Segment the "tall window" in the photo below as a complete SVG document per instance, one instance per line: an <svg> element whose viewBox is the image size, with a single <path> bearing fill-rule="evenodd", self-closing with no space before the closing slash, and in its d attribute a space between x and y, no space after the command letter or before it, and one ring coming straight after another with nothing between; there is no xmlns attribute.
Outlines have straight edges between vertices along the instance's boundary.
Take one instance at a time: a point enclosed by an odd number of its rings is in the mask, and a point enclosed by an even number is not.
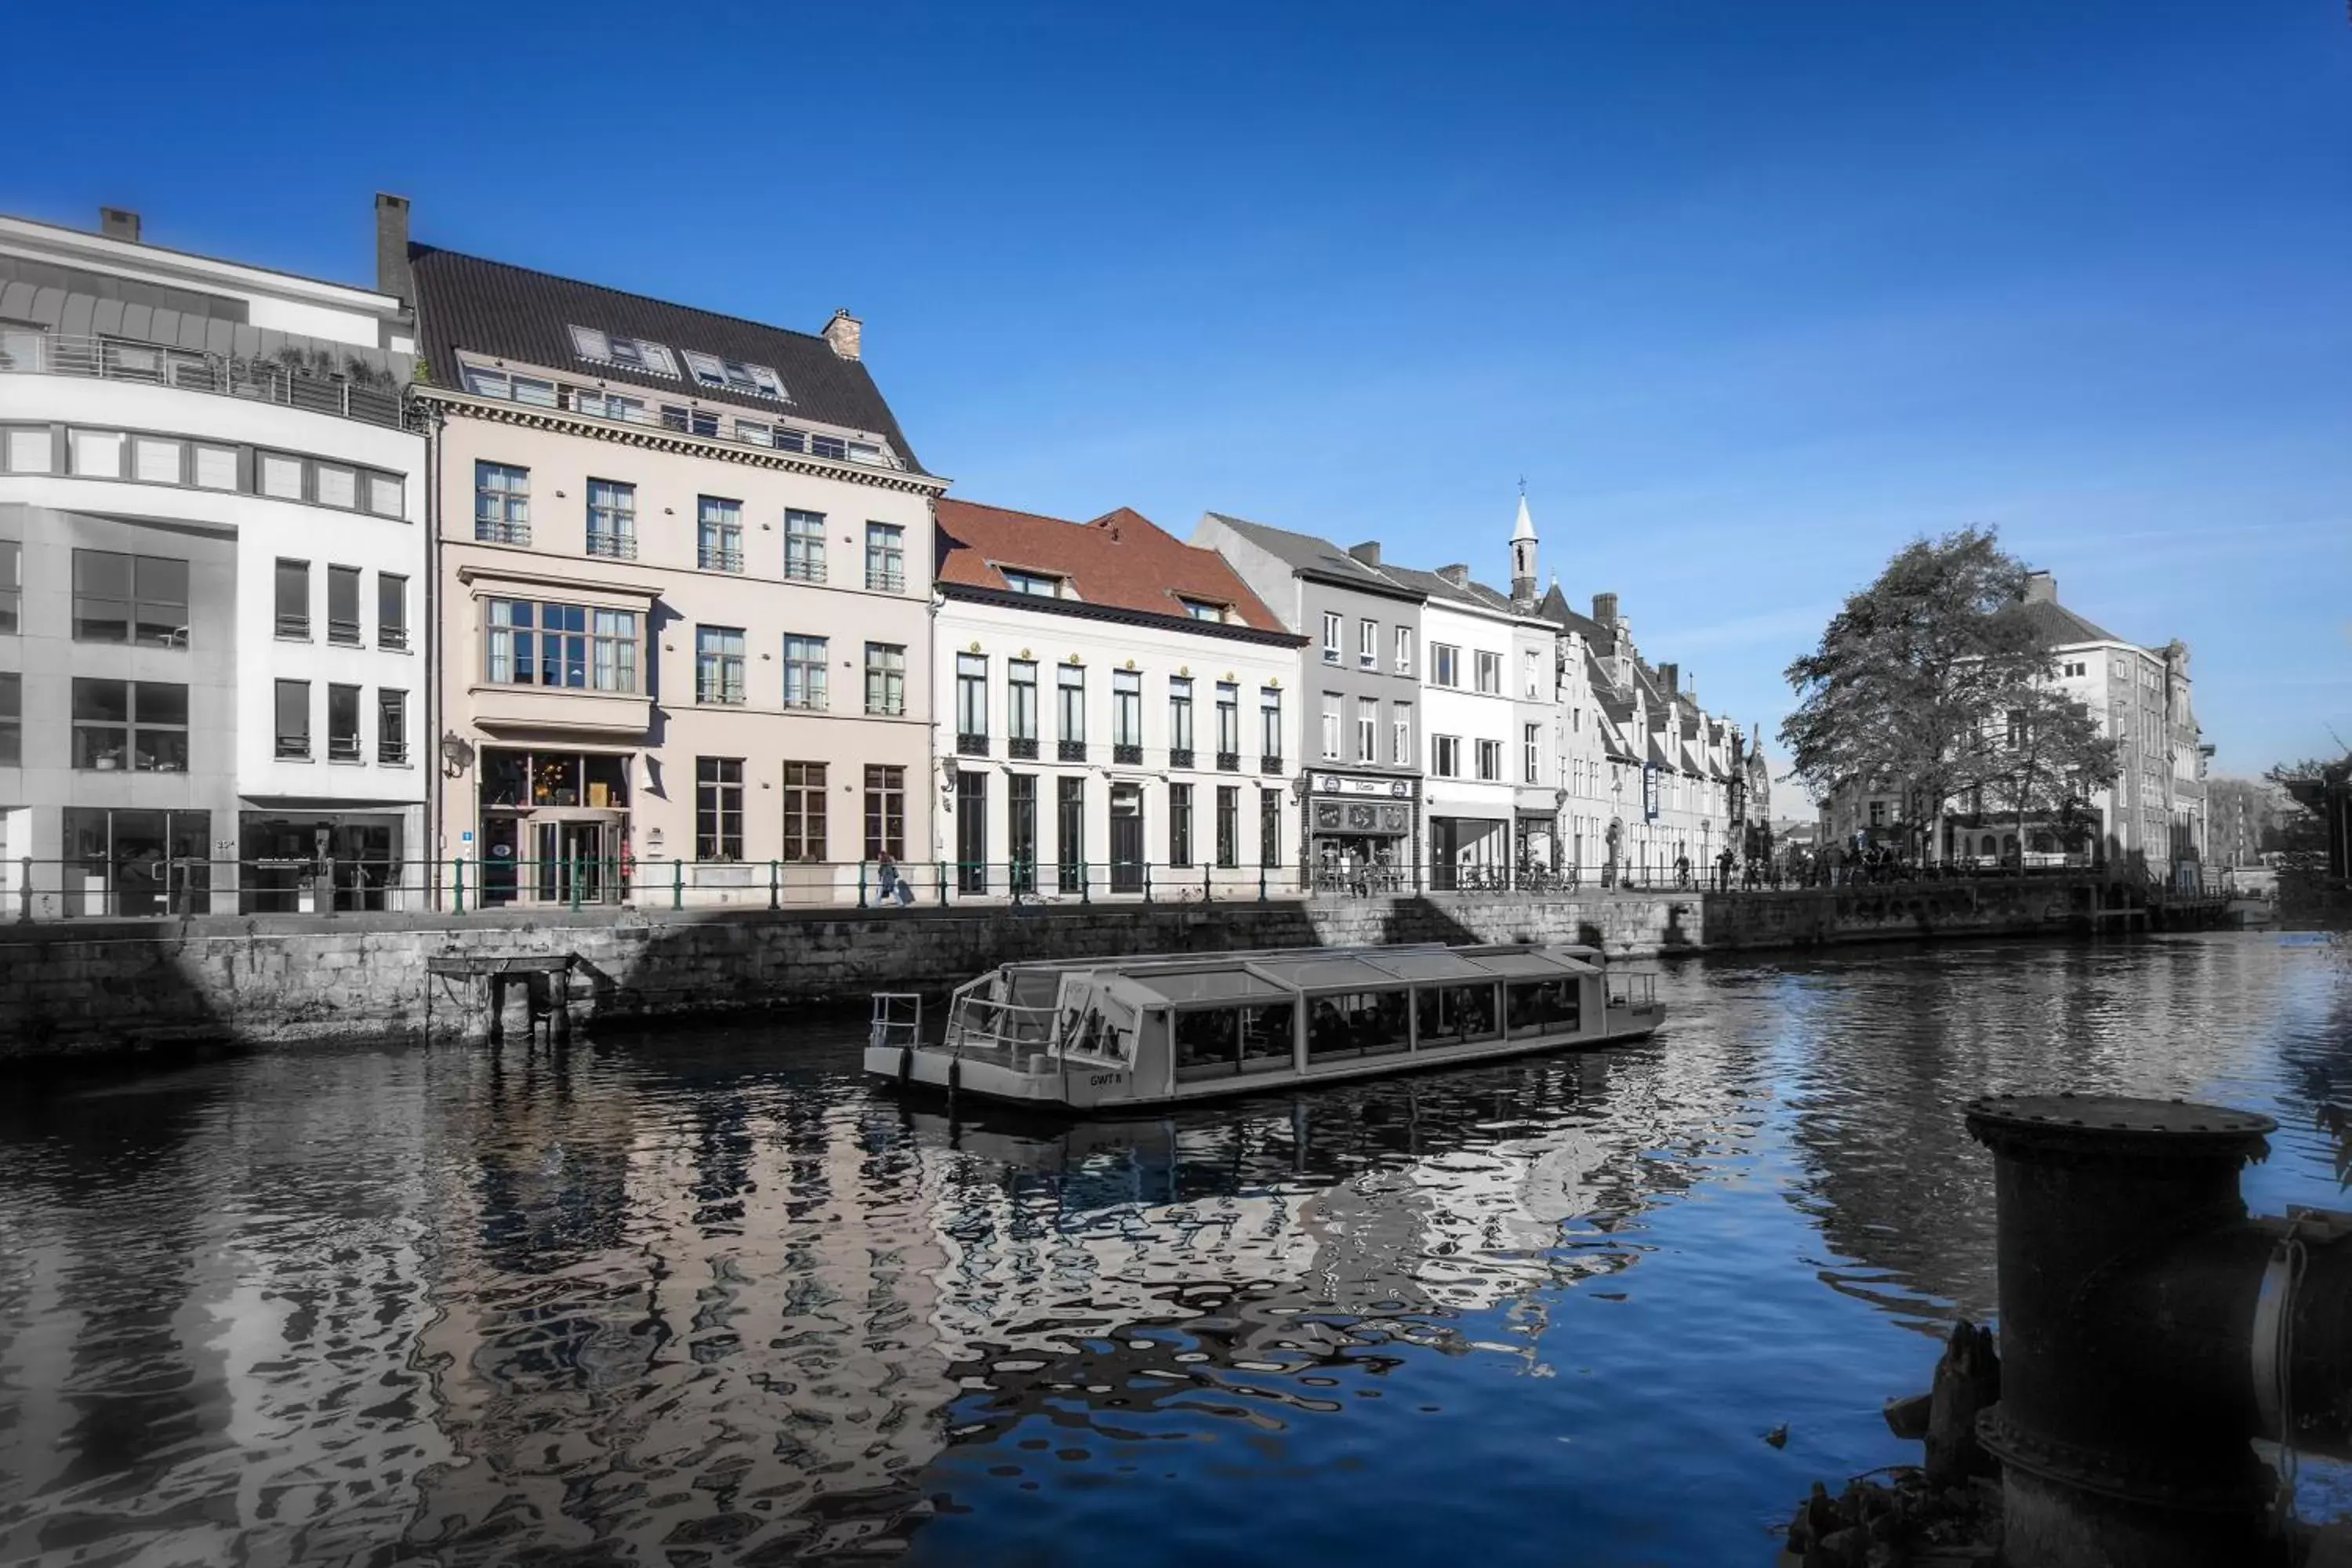
<svg viewBox="0 0 2352 1568"><path fill-rule="evenodd" d="M1261 866L1274 868L1281 865L1281 791L1262 788L1259 793Z"/></svg>
<svg viewBox="0 0 2352 1568"><path fill-rule="evenodd" d="M283 638L308 639L310 636L310 565L308 562L281 559L276 561L275 580L275 630L278 637Z"/></svg>
<svg viewBox="0 0 2352 1568"><path fill-rule="evenodd" d="M1476 742L1476 759L1477 777L1482 781L1499 782L1502 773L1502 743L1496 740L1480 739Z"/></svg>
<svg viewBox="0 0 2352 1568"><path fill-rule="evenodd" d="M698 704L741 705L747 700L745 631L740 627L697 626L696 698Z"/></svg>
<svg viewBox="0 0 2352 1568"><path fill-rule="evenodd" d="M1539 748L1540 728L1538 724L1523 725L1523 783L1533 784L1539 782Z"/></svg>
<svg viewBox="0 0 2352 1568"><path fill-rule="evenodd" d="M1536 649L1526 649L1523 656L1525 696L1531 700L1540 696L1541 678L1540 653Z"/></svg>
<svg viewBox="0 0 2352 1568"><path fill-rule="evenodd" d="M1501 657L1498 653L1482 650L1476 653L1476 689L1481 693L1500 694L1502 689Z"/></svg>
<svg viewBox="0 0 2352 1568"><path fill-rule="evenodd" d="M310 754L310 683L304 681L280 679L275 682L275 755L280 759L307 760Z"/></svg>
<svg viewBox="0 0 2352 1568"><path fill-rule="evenodd" d="M904 859L906 849L905 799L905 769L899 766L868 765L866 769L865 816L865 859L877 860L886 852L897 859Z"/></svg>
<svg viewBox="0 0 2352 1568"><path fill-rule="evenodd" d="M869 521L866 526L866 585L869 590L884 592L902 592L905 586L903 528L898 525Z"/></svg>
<svg viewBox="0 0 2352 1568"><path fill-rule="evenodd" d="M1412 631L1409 626L1400 625L1394 628L1394 648L1393 664L1395 674L1410 675L1413 668L1412 647Z"/></svg>
<svg viewBox="0 0 2352 1568"><path fill-rule="evenodd" d="M1192 785L1183 784L1171 784L1169 787L1168 809L1169 820L1168 858L1171 867L1183 868L1192 865Z"/></svg>
<svg viewBox="0 0 2352 1568"><path fill-rule="evenodd" d="M479 460L476 462L477 516L475 539L478 542L527 546L530 542L528 468Z"/></svg>
<svg viewBox="0 0 2352 1568"><path fill-rule="evenodd" d="M1437 776L1450 778L1459 776L1459 739L1454 737L1439 735L1432 737L1432 773Z"/></svg>
<svg viewBox="0 0 2352 1568"><path fill-rule="evenodd" d="M0 541L0 635L16 635L21 631L21 598L22 595L21 546L17 541Z"/></svg>
<svg viewBox="0 0 2352 1568"><path fill-rule="evenodd" d="M184 560L75 549L72 556L74 640L130 644L159 647L186 647L189 641L188 563ZM0 630L14 630L18 593L14 544L0 547L0 608L7 612ZM302 633L307 636L307 564L281 563L300 567Z"/></svg>
<svg viewBox="0 0 2352 1568"><path fill-rule="evenodd" d="M783 707L789 710L822 711L828 708L827 689L829 638L787 634L782 640Z"/></svg>
<svg viewBox="0 0 2352 1568"><path fill-rule="evenodd" d="M698 503L698 563L702 570L740 574L744 570L740 508L739 500L701 495Z"/></svg>
<svg viewBox="0 0 2352 1568"><path fill-rule="evenodd" d="M328 757L332 762L359 762L362 760L360 729L360 716L362 692L361 687L331 683L327 689L327 711L329 734Z"/></svg>
<svg viewBox="0 0 2352 1568"><path fill-rule="evenodd" d="M406 576L379 572L378 576L378 647L387 650L405 650L408 646L406 606Z"/></svg>
<svg viewBox="0 0 2352 1568"><path fill-rule="evenodd" d="M1322 657L1326 664L1339 664L1341 660L1341 639L1343 629L1343 616L1335 612L1326 612L1322 619Z"/></svg>
<svg viewBox="0 0 2352 1568"><path fill-rule="evenodd" d="M1114 670L1111 678L1114 758L1116 762L1135 765L1141 762L1142 725L1141 677L1139 671Z"/></svg>
<svg viewBox="0 0 2352 1568"><path fill-rule="evenodd" d="M105 772L186 773L189 763L189 688L184 684L75 678L71 682L72 764L75 769Z"/></svg>
<svg viewBox="0 0 2352 1568"><path fill-rule="evenodd" d="M1238 684L1221 680L1215 687L1218 765L1222 769L1235 769L1239 767L1240 741Z"/></svg>
<svg viewBox="0 0 2352 1568"><path fill-rule="evenodd" d="M1078 892L1084 885L1086 848L1085 838L1084 777L1063 777L1056 779L1056 845L1059 890L1066 893Z"/></svg>
<svg viewBox="0 0 2352 1568"><path fill-rule="evenodd" d="M1378 743L1377 737L1379 704L1376 699L1367 697L1358 699L1357 708L1355 759L1360 762L1373 763L1378 761Z"/></svg>
<svg viewBox="0 0 2352 1568"><path fill-rule="evenodd" d="M1188 677L1171 677L1169 683L1169 742L1171 767L1192 767L1194 744L1192 680Z"/></svg>
<svg viewBox="0 0 2352 1568"><path fill-rule="evenodd" d="M1375 668L1378 662L1379 625L1375 620L1364 619L1359 622L1359 638L1358 659L1360 666L1366 668Z"/></svg>
<svg viewBox="0 0 2352 1568"><path fill-rule="evenodd" d="M635 486L627 483L593 479L588 480L586 550L589 555L634 560L636 554Z"/></svg>
<svg viewBox="0 0 2352 1568"><path fill-rule="evenodd" d="M1414 753L1412 739L1412 709L1410 704L1397 703L1391 705L1391 742L1390 760L1391 766L1411 767Z"/></svg>
<svg viewBox="0 0 2352 1568"><path fill-rule="evenodd" d="M782 858L789 862L824 862L827 854L827 764L821 762L786 762L783 765L783 833Z"/></svg>
<svg viewBox="0 0 2352 1568"><path fill-rule="evenodd" d="M0 673L0 766L20 767L22 760L22 676L16 672Z"/></svg>
<svg viewBox="0 0 2352 1568"><path fill-rule="evenodd" d="M1220 785L1216 789L1215 851L1218 868L1231 868L1237 865L1238 811L1240 790L1238 786Z"/></svg>
<svg viewBox="0 0 2352 1568"><path fill-rule="evenodd" d="M697 757L697 795L696 858L701 861L739 861L743 858L742 780L743 760L736 758Z"/></svg>
<svg viewBox="0 0 2352 1568"><path fill-rule="evenodd" d="M785 548L784 574L787 579L820 583L827 579L824 513L790 509L785 511Z"/></svg>
<svg viewBox="0 0 2352 1568"><path fill-rule="evenodd" d="M381 763L399 765L407 763L406 722L407 695L404 690L381 688L378 692L378 760Z"/></svg>
<svg viewBox="0 0 2352 1568"><path fill-rule="evenodd" d="M1284 742L1281 692L1278 688L1265 687L1261 689L1261 767L1278 770L1284 752Z"/></svg>
<svg viewBox="0 0 2352 1568"><path fill-rule="evenodd" d="M1082 665L1064 664L1057 668L1057 722L1058 754L1064 760L1085 761L1086 733L1085 670Z"/></svg>
<svg viewBox="0 0 2352 1568"><path fill-rule="evenodd" d="M1032 660L1015 659L1008 662L1008 754L1016 757L1035 758L1038 734L1037 665Z"/></svg>
<svg viewBox="0 0 2352 1568"><path fill-rule="evenodd" d="M870 642L866 645L866 710L869 715L899 716L905 713L905 647Z"/></svg>
<svg viewBox="0 0 2352 1568"><path fill-rule="evenodd" d="M549 602L493 599L486 601L486 679L492 684L534 685L622 694L636 693L638 617L635 612Z"/></svg>
<svg viewBox="0 0 2352 1568"><path fill-rule="evenodd" d="M327 620L328 641L338 644L357 645L362 641L362 628L360 616L362 574L361 568L330 564L327 576L328 601Z"/></svg>
<svg viewBox="0 0 2352 1568"><path fill-rule="evenodd" d="M974 749L980 755L987 752L989 730L987 699L988 662L986 655L960 652L956 657L957 727L959 750Z"/></svg>
<svg viewBox="0 0 2352 1568"><path fill-rule="evenodd" d="M1321 719L1322 722L1321 754L1325 759L1338 760L1341 753L1341 697L1336 693L1327 692L1323 694Z"/></svg>
<svg viewBox="0 0 2352 1568"><path fill-rule="evenodd" d="M1460 653L1457 647L1448 645L1432 643L1431 647L1432 659L1431 679L1433 685L1449 688L1458 688L1460 684L1459 673Z"/></svg>

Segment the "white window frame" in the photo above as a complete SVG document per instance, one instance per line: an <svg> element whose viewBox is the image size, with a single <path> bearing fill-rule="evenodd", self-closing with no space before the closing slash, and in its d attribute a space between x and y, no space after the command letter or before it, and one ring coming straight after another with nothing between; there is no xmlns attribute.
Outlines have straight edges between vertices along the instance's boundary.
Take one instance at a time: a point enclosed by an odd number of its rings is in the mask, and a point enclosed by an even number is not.
<svg viewBox="0 0 2352 1568"><path fill-rule="evenodd" d="M1324 663L1336 666L1341 662L1341 640L1343 633L1344 617L1339 612L1324 612L1323 618L1322 655Z"/></svg>

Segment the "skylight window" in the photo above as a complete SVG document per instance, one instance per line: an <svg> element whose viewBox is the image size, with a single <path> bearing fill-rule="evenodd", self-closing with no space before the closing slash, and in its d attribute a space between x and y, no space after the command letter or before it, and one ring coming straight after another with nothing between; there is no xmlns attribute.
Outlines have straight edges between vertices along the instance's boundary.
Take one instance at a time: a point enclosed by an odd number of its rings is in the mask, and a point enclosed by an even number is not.
<svg viewBox="0 0 2352 1568"><path fill-rule="evenodd" d="M1063 597L1063 581L1059 576L1000 566L1000 571L1008 587L1016 593L1038 596Z"/></svg>
<svg viewBox="0 0 2352 1568"><path fill-rule="evenodd" d="M776 372L767 366L730 360L687 349L683 356L695 379L704 386L789 402Z"/></svg>
<svg viewBox="0 0 2352 1568"><path fill-rule="evenodd" d="M596 329L574 325L570 328L576 352L583 358L673 378L679 374L668 347L657 342L608 334Z"/></svg>
<svg viewBox="0 0 2352 1568"><path fill-rule="evenodd" d="M1188 616L1196 620L1221 622L1226 620L1228 606L1220 603L1179 595L1180 602Z"/></svg>

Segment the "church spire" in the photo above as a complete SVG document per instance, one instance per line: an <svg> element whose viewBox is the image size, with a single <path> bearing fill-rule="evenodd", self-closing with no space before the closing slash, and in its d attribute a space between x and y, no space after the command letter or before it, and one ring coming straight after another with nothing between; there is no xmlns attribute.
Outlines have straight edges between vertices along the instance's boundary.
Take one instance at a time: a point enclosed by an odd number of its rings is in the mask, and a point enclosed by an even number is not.
<svg viewBox="0 0 2352 1568"><path fill-rule="evenodd" d="M1514 605L1522 608L1532 608L1537 597L1537 556L1538 538L1526 499L1525 481L1522 478L1516 521L1510 540L1512 572L1511 598Z"/></svg>

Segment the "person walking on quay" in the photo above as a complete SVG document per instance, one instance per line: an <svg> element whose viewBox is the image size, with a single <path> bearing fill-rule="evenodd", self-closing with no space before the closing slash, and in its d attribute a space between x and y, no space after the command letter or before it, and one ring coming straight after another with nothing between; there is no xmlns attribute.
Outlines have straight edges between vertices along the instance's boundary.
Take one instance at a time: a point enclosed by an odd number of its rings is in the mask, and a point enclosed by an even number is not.
<svg viewBox="0 0 2352 1568"><path fill-rule="evenodd" d="M1691 863L1686 851L1678 854L1675 863L1676 884L1679 889L1687 889L1691 887Z"/></svg>
<svg viewBox="0 0 2352 1568"><path fill-rule="evenodd" d="M878 858L877 880L882 900L885 903L895 902L901 907L910 906L914 900L911 886L901 877L896 859L885 850Z"/></svg>

